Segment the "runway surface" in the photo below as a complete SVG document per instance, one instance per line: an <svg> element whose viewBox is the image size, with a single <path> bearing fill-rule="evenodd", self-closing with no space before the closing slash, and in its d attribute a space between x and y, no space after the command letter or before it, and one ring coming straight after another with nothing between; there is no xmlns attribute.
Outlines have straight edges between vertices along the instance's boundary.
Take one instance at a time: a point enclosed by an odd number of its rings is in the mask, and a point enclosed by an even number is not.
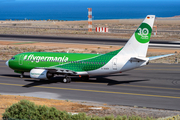
<svg viewBox="0 0 180 120"><path fill-rule="evenodd" d="M52 36L41 36L25 35L4 35L0 34L0 40L7 40L24 41L30 41L47 42L52 42L69 43L92 44L110 45L119 45L124 46L128 39L120 39L104 38L91 38L75 37L68 37ZM149 46L150 47L161 47L170 48L180 48L180 42L176 41L165 41L151 40Z"/></svg>
<svg viewBox="0 0 180 120"><path fill-rule="evenodd" d="M6 67L5 61L0 61L0 94L24 95L28 96L32 96L45 98L58 99L85 101L98 102L105 103L113 105L120 105L135 106L166 109L176 110L180 110L180 64L151 64L151 63L147 66L140 68L127 72L106 76L91 77L89 81L81 81L81 79L77 77L72 78L72 83L62 83L62 77L58 77L53 79L49 81L47 80L41 81L29 78L27 73L24 79L20 79L18 74L14 73L10 68Z"/></svg>

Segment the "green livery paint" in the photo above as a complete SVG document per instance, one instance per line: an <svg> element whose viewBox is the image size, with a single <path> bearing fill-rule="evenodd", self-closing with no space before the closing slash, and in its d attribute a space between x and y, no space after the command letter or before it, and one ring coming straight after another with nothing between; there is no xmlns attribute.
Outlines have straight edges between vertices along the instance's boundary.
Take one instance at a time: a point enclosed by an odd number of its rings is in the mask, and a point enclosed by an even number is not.
<svg viewBox="0 0 180 120"><path fill-rule="evenodd" d="M117 54L121 49L105 54L92 54L74 53L65 53L39 52L22 53L15 56L9 61L9 66L14 70L19 72L21 71L28 72L32 69L38 67L46 68L50 67L67 69L68 70L72 70L76 72L87 71L94 70L99 68L106 64L109 60Z"/></svg>
<svg viewBox="0 0 180 120"><path fill-rule="evenodd" d="M135 33L135 37L138 42L142 43L146 43L150 41L151 34L152 30L150 26L146 23L142 23L136 31Z"/></svg>
<svg viewBox="0 0 180 120"><path fill-rule="evenodd" d="M60 65L55 67L57 67L62 68L78 72L87 71L95 70L100 68L106 64L116 55L118 54L121 49L119 50L113 51L106 54L104 54L97 56L93 58L89 58L84 60L79 60L72 63Z"/></svg>

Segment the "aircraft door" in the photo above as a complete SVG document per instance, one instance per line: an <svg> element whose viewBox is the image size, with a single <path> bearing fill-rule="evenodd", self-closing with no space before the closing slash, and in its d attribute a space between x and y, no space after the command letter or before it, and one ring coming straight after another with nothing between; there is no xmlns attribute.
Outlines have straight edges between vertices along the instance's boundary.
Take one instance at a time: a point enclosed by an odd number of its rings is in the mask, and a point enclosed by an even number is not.
<svg viewBox="0 0 180 120"><path fill-rule="evenodd" d="M117 70L117 58L114 58L112 64L112 66L113 70Z"/></svg>
<svg viewBox="0 0 180 120"><path fill-rule="evenodd" d="M24 55L20 55L19 60L19 65L23 65L24 57Z"/></svg>

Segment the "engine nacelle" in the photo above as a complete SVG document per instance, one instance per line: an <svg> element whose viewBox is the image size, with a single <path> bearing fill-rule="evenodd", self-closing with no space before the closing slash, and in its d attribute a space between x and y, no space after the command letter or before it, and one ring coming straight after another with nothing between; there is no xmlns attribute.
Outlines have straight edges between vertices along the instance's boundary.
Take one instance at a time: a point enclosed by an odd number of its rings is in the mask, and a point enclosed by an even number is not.
<svg viewBox="0 0 180 120"><path fill-rule="evenodd" d="M47 77L48 73L48 70L42 69L32 69L30 72L30 76L31 78L40 79L48 79L48 75Z"/></svg>

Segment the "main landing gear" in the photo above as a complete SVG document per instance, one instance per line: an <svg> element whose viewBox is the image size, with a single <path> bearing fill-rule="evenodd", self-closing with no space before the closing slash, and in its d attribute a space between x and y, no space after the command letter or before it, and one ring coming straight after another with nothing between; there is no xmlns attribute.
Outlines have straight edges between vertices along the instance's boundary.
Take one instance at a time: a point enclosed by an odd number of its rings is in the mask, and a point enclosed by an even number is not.
<svg viewBox="0 0 180 120"><path fill-rule="evenodd" d="M71 82L71 78L66 75L65 76L63 79L63 83L70 83ZM85 81L89 80L89 76L81 76L81 78L84 82Z"/></svg>
<svg viewBox="0 0 180 120"><path fill-rule="evenodd" d="M64 80L63 78L63 83L70 83L71 82L71 78L66 75L65 76Z"/></svg>

